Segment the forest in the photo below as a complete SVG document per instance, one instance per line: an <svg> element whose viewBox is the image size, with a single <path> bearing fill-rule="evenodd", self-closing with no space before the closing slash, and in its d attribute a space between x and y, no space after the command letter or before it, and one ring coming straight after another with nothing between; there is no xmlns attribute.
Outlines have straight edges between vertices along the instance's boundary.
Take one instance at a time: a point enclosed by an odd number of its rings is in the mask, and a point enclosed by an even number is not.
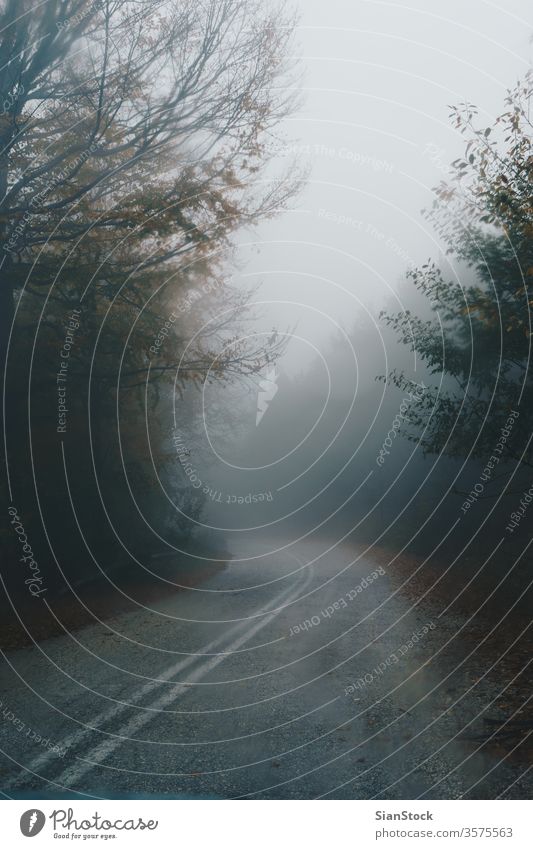
<svg viewBox="0 0 533 849"><path fill-rule="evenodd" d="M0 371L2 382L0 663L2 670L0 790L6 798L151 799L525 799L531 796L531 520L533 516L533 377L531 363L533 287L533 77L528 4L512 0L523 16L482 0L450 5L390 0L108 0L0 0ZM29 809L19 823L22 835L31 836Z"/></svg>

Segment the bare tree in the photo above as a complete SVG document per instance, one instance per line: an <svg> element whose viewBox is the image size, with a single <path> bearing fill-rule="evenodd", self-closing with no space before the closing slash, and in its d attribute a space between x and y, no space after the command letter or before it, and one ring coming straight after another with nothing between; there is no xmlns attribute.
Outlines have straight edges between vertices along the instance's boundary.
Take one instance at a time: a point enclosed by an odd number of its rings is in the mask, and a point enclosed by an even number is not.
<svg viewBox="0 0 533 849"><path fill-rule="evenodd" d="M0 347L5 351L13 317L13 292L27 284L49 286L51 270L61 250L98 230L115 243L132 232L147 254L144 265L136 264L136 271L165 264L200 247L213 250L237 225L278 209L291 191L284 179L252 198L247 184L269 162L268 133L292 106L292 95L278 82L286 69L286 54L292 26L278 9L265 11L258 0L181 0L171 3L154 0L52 0L36 6L29 0L5 0L0 17L0 76L5 108L0 120L0 241L3 247L0 271ZM122 262L119 270L123 276L133 269Z"/></svg>
<svg viewBox="0 0 533 849"><path fill-rule="evenodd" d="M0 0L0 75L3 107L0 116L0 363L9 402L5 424L9 450L25 468L17 472L21 490L33 487L26 438L37 422L38 452L48 476L59 444L55 434L55 374L68 312L79 307L84 311L70 355L70 374L78 377L69 397L82 445L91 419L104 421L122 387L140 399L149 380L152 389L177 371L187 381L254 372L281 350L282 340L274 335L267 345L242 342L237 327L248 297L228 286L223 276L235 230L279 211L293 194L299 180L276 174L271 162L277 146L275 127L294 106L293 72L287 59L294 20L282 10L255 0L55 0L36 5L30 0ZM103 427L92 432L102 468L112 447ZM178 315L166 344L150 355L172 312ZM80 479L92 468L80 449ZM27 420L29 390L39 398ZM204 326L186 350L187 333ZM144 422L127 403L131 420ZM91 410L82 409L91 391ZM209 294L195 300L198 290Z"/></svg>

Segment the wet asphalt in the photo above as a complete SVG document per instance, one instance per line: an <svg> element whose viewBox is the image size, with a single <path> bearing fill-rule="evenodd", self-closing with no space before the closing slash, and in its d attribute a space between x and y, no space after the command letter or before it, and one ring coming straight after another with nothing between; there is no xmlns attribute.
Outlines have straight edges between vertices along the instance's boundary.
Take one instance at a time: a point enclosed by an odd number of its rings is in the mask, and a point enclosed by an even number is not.
<svg viewBox="0 0 533 849"><path fill-rule="evenodd" d="M245 536L232 545L229 565L196 587L167 593L160 600L32 646L6 652L1 660L2 696L0 732L2 793L11 798L118 798L393 799L526 798L532 790L527 765L484 748L474 740L484 711L498 693L486 681L473 685L452 645L461 638L463 623L421 603L412 605L365 550L309 538L294 542Z"/></svg>

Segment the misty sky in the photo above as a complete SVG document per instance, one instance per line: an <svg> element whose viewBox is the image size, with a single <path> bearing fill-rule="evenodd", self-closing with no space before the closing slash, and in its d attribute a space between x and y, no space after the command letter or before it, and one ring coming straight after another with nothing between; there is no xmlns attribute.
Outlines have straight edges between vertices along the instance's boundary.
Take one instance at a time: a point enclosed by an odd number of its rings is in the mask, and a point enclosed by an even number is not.
<svg viewBox="0 0 533 849"><path fill-rule="evenodd" d="M241 268L237 278L247 282L263 281L260 298L268 302L263 327L284 327L297 321L299 338L291 343L284 365L292 373L315 356L338 324L350 328L358 311L379 309L393 294L407 267L439 256L439 244L419 211L432 202L430 189L444 176L448 163L464 151L464 143L449 121L450 106L466 99L480 107L479 124L488 126L502 109L506 90L529 69L532 55L533 9L526 0L508 0L504 3L424 0L381 2L377 0L299 0L301 20L296 35L296 49L301 58L303 105L281 130L289 148L282 150L282 158L299 157L310 169L307 187L293 204L293 209L260 227L251 246L249 232L242 235L238 255Z"/></svg>

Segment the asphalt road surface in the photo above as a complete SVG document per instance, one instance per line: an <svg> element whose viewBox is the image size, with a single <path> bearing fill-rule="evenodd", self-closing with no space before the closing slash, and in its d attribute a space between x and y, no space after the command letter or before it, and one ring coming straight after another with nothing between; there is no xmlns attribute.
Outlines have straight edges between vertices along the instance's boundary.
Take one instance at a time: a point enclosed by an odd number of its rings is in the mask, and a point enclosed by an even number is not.
<svg viewBox="0 0 533 849"><path fill-rule="evenodd" d="M107 620L26 648L6 652L2 660L1 785L4 795L16 798L318 798L464 798L527 797L531 788L523 763L483 749L469 737L492 693L466 680L452 651L442 649L461 625L420 605L413 607L369 557L350 548L304 539L288 546L282 541L248 536L232 547L233 561L198 587L168 594L149 608L137 607Z"/></svg>

